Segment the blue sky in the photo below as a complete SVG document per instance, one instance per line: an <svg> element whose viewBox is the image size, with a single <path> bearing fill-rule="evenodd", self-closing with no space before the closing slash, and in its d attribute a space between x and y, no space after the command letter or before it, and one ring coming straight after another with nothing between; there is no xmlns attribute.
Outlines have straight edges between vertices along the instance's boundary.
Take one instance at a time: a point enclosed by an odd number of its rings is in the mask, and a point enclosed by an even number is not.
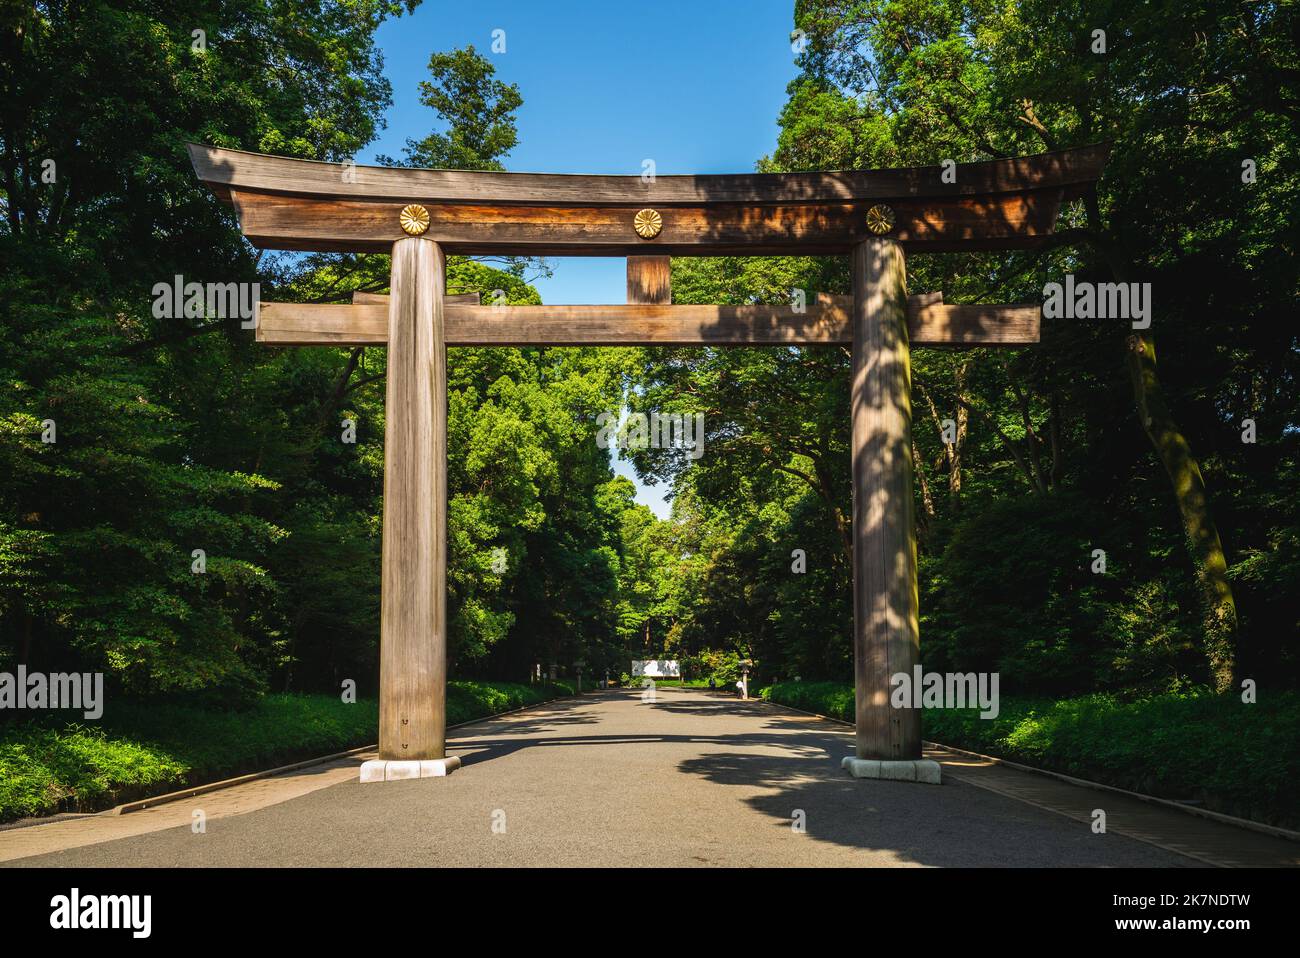
<svg viewBox="0 0 1300 958"><path fill-rule="evenodd" d="M744 172L775 147L776 120L795 70L789 35L793 27L793 0L614 2L425 2L413 14L387 23L377 33L394 99L386 129L358 162L373 162L376 154L400 155L406 139L423 137L434 126L434 114L418 101L418 83L426 77L430 53L470 45L492 60L500 79L518 84L525 103L519 113L519 147L504 161L509 171L640 174L644 159L654 159L658 174ZM625 265L620 258L566 258L553 260L554 277L536 282L545 303L622 303L625 297ZM661 488L638 485L638 498L664 517L667 513ZM505 53L492 53L494 30L504 30ZM627 463L616 460L615 470L636 480Z"/></svg>

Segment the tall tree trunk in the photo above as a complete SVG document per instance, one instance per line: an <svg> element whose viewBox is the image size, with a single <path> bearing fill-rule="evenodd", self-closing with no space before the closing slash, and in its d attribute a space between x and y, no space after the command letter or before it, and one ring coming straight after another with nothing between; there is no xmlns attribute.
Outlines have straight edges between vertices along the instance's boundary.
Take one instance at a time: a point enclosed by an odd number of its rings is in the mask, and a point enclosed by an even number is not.
<svg viewBox="0 0 1300 958"><path fill-rule="evenodd" d="M22 643L19 663L31 665L31 653L33 633L33 616L30 610L24 605L22 613L23 626L22 635Z"/></svg>
<svg viewBox="0 0 1300 958"><path fill-rule="evenodd" d="M1059 488L1063 477L1064 460L1062 447L1061 424L1060 395L1058 390L1053 389L1051 394L1048 432L1051 456L1050 483L1053 488Z"/></svg>
<svg viewBox="0 0 1300 958"><path fill-rule="evenodd" d="M919 537L924 539L924 534L929 531L930 522L935 516L935 508L933 499L924 469L924 464L915 440L911 444L914 471L919 487L922 503L922 512L917 517Z"/></svg>
<svg viewBox="0 0 1300 958"><path fill-rule="evenodd" d="M954 443L948 445L949 477L949 496L954 509L960 509L962 481L962 451L967 434L969 414L967 409L959 403L955 411L956 435ZM969 359L958 367L955 378L957 395L963 395L965 391L970 365Z"/></svg>
<svg viewBox="0 0 1300 958"><path fill-rule="evenodd" d="M1208 501L1201 472L1188 443L1170 414L1157 377L1155 343L1149 331L1138 331L1129 337L1128 365L1140 420L1170 479L1204 606L1204 647L1214 687L1222 692L1235 684L1238 621L1233 593L1227 574L1226 558ZM1085 213L1098 250L1109 267L1115 281L1128 283L1131 275L1128 260L1103 229L1097 194L1093 190L1084 197Z"/></svg>
<svg viewBox="0 0 1300 958"><path fill-rule="evenodd" d="M1224 691L1235 685L1236 653L1238 623L1234 597L1227 575L1226 558L1210 508L1202 475L1188 443L1170 414L1156 374L1156 356L1153 338L1144 333L1136 333L1129 338L1128 363L1138 409L1142 424L1171 480L1204 605L1205 650L1216 690Z"/></svg>

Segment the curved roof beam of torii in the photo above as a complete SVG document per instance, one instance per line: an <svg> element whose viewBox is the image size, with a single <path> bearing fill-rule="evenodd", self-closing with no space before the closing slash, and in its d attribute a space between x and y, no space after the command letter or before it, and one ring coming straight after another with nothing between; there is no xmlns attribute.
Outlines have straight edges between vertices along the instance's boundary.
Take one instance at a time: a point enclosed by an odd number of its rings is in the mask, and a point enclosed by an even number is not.
<svg viewBox="0 0 1300 958"><path fill-rule="evenodd" d="M1034 246L1053 231L1061 201L1082 195L1097 181L1110 151L1109 144L955 166L955 182L945 183L941 166L859 171L658 176L648 183L639 176L475 172L356 166L271 156L190 143L189 154L198 178L236 208L244 234L259 247L304 250L385 251L403 235L396 215L409 202L426 206L431 218L426 236L443 244L449 252L536 255L805 255L845 252L868 236L865 214L873 205L888 204L897 219L891 236L910 249L940 251ZM663 230L650 240L639 237L632 219L645 206L660 211Z"/></svg>
<svg viewBox="0 0 1300 958"><path fill-rule="evenodd" d="M1047 188L1085 188L1097 180L1111 148L1108 143L1032 155L956 165L956 182L943 183L941 166L845 171L700 175L660 175L648 182L638 175L608 175L457 171L396 167L355 166L232 150L192 143L187 146L197 177L219 193L231 187L253 191L341 199L407 201L416 197L430 202L514 205L708 205L717 203L766 204L842 202L889 199L970 196Z"/></svg>

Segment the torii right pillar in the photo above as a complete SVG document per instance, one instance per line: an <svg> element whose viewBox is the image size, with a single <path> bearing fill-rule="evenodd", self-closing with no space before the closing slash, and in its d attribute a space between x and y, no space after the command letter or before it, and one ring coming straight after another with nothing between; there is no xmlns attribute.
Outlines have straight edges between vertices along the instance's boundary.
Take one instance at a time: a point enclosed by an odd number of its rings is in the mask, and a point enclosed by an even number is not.
<svg viewBox="0 0 1300 958"><path fill-rule="evenodd" d="M907 322L906 268L902 247L893 239L879 238L861 241L850 255L853 284L851 416L854 576L854 628L856 753L841 763L854 777L940 783L939 763L922 758L920 709L891 705L891 677L901 672L910 676L919 659L918 596L911 451L910 353Z"/></svg>

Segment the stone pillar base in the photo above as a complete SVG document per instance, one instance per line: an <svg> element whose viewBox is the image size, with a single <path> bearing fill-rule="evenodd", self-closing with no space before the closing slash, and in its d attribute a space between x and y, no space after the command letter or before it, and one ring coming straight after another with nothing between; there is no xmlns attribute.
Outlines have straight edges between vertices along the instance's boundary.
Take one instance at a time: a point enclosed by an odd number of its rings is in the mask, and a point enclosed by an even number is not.
<svg viewBox="0 0 1300 958"><path fill-rule="evenodd" d="M461 766L461 760L457 755L443 759L421 760L370 760L363 763L360 772L360 779L362 783L436 777L445 777Z"/></svg>
<svg viewBox="0 0 1300 958"><path fill-rule="evenodd" d="M910 760L882 760L860 759L855 756L846 756L840 766L856 778L914 782L941 785L941 768L938 762L926 759Z"/></svg>

